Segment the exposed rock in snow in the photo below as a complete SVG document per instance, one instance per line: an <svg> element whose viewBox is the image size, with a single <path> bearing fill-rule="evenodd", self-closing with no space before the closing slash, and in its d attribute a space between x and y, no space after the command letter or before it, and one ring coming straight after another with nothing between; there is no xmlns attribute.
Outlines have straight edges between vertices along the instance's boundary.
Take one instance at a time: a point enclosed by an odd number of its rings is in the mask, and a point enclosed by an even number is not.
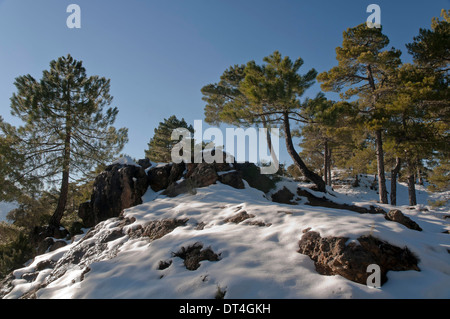
<svg viewBox="0 0 450 319"><path fill-rule="evenodd" d="M295 205L272 202L269 195L254 188L243 178L245 189L238 189L220 182L196 189L195 194L184 193L172 198L148 188L140 204L123 210L121 216L104 220L63 247L36 257L29 265L15 271L0 284L0 296L10 298L214 298L219 290L226 291L225 298L450 298L450 236L442 232L450 229L447 209L397 207L405 216L421 225L421 233L386 219L384 214L363 214L346 208L356 206L370 210L371 205L389 211L395 207L375 203L376 195L353 189L345 194L332 191L327 195L308 190L312 194L340 205L317 206L305 205L305 197L298 199L297 191L306 185L288 180L281 180L272 193L286 187L294 196ZM387 282L378 290L364 285L367 274L363 260L380 265ZM352 276L347 276L347 271L333 275L320 275L311 256L323 256L325 264L337 269L352 269ZM305 239L303 254L298 253L299 242ZM338 248L344 249L335 257L330 253ZM403 257L412 262L405 265L397 257Z"/></svg>
<svg viewBox="0 0 450 319"><path fill-rule="evenodd" d="M348 238L342 237L330 237L322 238L318 232L309 231L304 234L299 242L299 248L298 252L309 256L314 260L316 269L320 274L327 275L340 275L348 279L361 284L366 284L370 273L366 272L369 265L376 265L380 267L381 277L381 285L387 281L387 272L391 270L395 271L420 270L417 265L419 261L407 248L400 248L378 239L370 235L365 235L358 238L357 243L355 241L351 242L347 245Z"/></svg>

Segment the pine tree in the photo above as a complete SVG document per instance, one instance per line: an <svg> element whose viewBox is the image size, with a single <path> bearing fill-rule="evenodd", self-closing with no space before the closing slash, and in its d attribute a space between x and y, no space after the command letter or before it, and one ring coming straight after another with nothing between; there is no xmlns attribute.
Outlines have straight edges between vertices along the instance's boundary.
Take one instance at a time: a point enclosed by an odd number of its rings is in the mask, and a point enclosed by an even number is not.
<svg viewBox="0 0 450 319"><path fill-rule="evenodd" d="M10 201L20 195L21 191L17 182L15 182L19 177L19 171L25 168L23 164L23 158L22 154L15 150L14 146L17 141L15 139L13 134L9 132L14 132L13 128L0 117L0 179L2 182L0 185L0 201ZM21 181L25 184L25 180Z"/></svg>
<svg viewBox="0 0 450 319"><path fill-rule="evenodd" d="M431 72L416 65L404 64L389 81L394 90L383 98L387 107L390 111L391 116L389 120L387 138L392 140L393 145L392 149L397 162L404 162L408 185L410 205L416 205L415 184L417 172L421 169L423 160L431 160L437 155L449 152L446 149L450 142L448 133L449 125L442 112L436 109L436 104L444 104L449 102L439 100L442 95L448 89L441 72Z"/></svg>
<svg viewBox="0 0 450 319"><path fill-rule="evenodd" d="M154 136L150 140L148 144L148 148L145 152L146 157L155 162L167 163L172 162L171 153L172 149L175 144L179 143L179 140L171 140L172 132L177 129L182 128L188 129L191 133L195 133L192 125L188 125L184 119L179 120L174 114L172 116L159 123L158 127L154 131Z"/></svg>
<svg viewBox="0 0 450 319"><path fill-rule="evenodd" d="M339 92L345 87L349 88L340 97L347 99L358 95L359 112L366 126L370 128L375 138L377 157L379 192L379 199L381 203L388 203L385 179L383 140L383 132L385 128L385 122L389 115L384 107L379 101L379 97L385 93L386 81L389 75L393 73L401 63L400 58L401 52L393 48L389 50L383 50L389 43L388 37L382 33L381 28L368 28L365 23L356 27L347 29L343 34L343 40L342 47L336 47L336 57L339 65L330 70L319 74L317 78L319 82L322 82L321 87L324 91L332 91Z"/></svg>
<svg viewBox="0 0 450 319"><path fill-rule="evenodd" d="M225 71L219 83L207 85L201 89L207 104L205 108L206 122L211 123L218 123L223 122L239 126L261 125L265 128L278 125L282 126L287 150L293 161L305 177L314 183L319 191L326 192L326 186L322 178L317 174L308 168L296 151L292 141L292 135L290 123L291 119L297 122L307 121L299 111L301 107L299 99L314 82L317 73L313 68L302 76L298 72L304 61L300 58L294 61L288 57L284 57L276 50L274 53L263 59L265 65L258 65L253 61L248 62L245 66L234 66ZM274 160L274 153L271 145L270 134L267 134L268 146Z"/></svg>
<svg viewBox="0 0 450 319"><path fill-rule="evenodd" d="M21 119L24 124L15 131L15 138L19 141L15 147L16 151L23 154L27 169L21 174L24 176L33 176L43 181L59 184L60 191L57 206L50 220L49 229L58 227L65 210L70 180L88 174L92 167L112 160L115 155L122 149L127 140L127 129L123 128L118 130L112 126L119 111L116 107L104 108L112 103L112 98L109 93L110 87L110 80L97 76L87 76L81 61L77 61L69 55L50 61L50 70L44 70L41 80L37 81L30 74L16 78L15 84L17 91L11 98L11 114Z"/></svg>
<svg viewBox="0 0 450 319"><path fill-rule="evenodd" d="M432 18L431 29L426 29L420 28L418 36L414 37L413 42L406 45L408 51L413 57L415 63L423 67L429 68L438 72L449 72L450 54L450 10L441 9L441 20L438 18Z"/></svg>

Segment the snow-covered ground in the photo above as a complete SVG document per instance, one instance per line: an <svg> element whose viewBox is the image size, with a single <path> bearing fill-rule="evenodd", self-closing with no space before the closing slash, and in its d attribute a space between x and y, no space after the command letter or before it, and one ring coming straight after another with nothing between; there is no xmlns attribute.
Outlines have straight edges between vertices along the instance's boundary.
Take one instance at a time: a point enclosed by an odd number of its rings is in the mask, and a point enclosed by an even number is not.
<svg viewBox="0 0 450 319"><path fill-rule="evenodd" d="M387 221L381 214L359 214L351 211L303 205L290 205L271 202L262 192L247 186L242 190L218 183L209 187L197 189L196 195L186 194L171 199L149 190L144 196L144 204L125 210L125 217L134 217L137 221L125 227L125 232L152 221L169 218L188 218L187 224L152 242L143 238L132 239L126 235L108 243L105 253L120 246L114 258L101 258L86 267L75 265L59 278L37 291L37 298L213 298L218 291L225 291L225 298L281 299L318 298L450 298L450 235L442 232L450 229L449 220L443 217L449 214L449 205L436 209L426 205L428 196L425 189L418 189L418 200L422 204L410 210L405 198L404 185L399 185L399 208L422 228L422 232L411 230L398 223ZM298 243L306 228L319 232L321 236L343 236L355 241L360 236L370 234L399 247L408 247L420 260L418 265L421 271L388 272L388 281L380 288L372 288L348 280L340 276L325 276L318 274L310 257L298 253ZM80 236L73 243L53 252L38 257L26 267L15 271L14 289L5 298L16 298L47 280L53 270L49 269L40 271L38 277L31 283L21 278L22 274L33 272L39 262L49 259L58 260L79 244ZM220 256L220 261L202 261L200 267L194 271L186 269L181 258L173 256L173 252L197 243L202 243L204 248L209 247ZM338 202L367 206L376 204L377 193L363 186L356 189L344 187L334 191L330 198ZM226 222L225 219L243 211L255 216L238 224ZM117 219L110 219L98 225L104 231L113 231L118 224ZM298 183L284 180L277 184L279 189L285 186L295 191ZM173 261L167 269L159 270L160 261ZM251 225L252 221L264 222L265 226ZM430 199L435 200L449 194L441 194ZM393 208L388 205L378 205L386 210ZM201 222L205 226L201 230L197 227Z"/></svg>

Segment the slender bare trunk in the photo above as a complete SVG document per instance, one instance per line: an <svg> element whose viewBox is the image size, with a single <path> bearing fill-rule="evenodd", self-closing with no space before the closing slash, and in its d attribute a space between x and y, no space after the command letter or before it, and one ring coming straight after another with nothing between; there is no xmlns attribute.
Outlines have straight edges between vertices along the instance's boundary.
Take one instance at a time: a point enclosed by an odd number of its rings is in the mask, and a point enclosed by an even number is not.
<svg viewBox="0 0 450 319"><path fill-rule="evenodd" d="M65 140L65 146L63 164L62 180L61 184L60 193L57 206L55 211L50 220L49 225L53 227L59 227L62 218L65 210L68 196L69 187L70 155L70 144L71 136L70 132L67 132Z"/></svg>
<svg viewBox="0 0 450 319"><path fill-rule="evenodd" d="M391 205L397 206L396 205L396 201L397 177L400 170L401 164L401 159L398 157L396 157L396 164L394 168L391 172L391 190L390 197Z"/></svg>
<svg viewBox="0 0 450 319"><path fill-rule="evenodd" d="M329 185L328 176L328 171L329 165L328 160L329 162L328 151L328 142L329 141L325 140L324 145L324 162L323 167L324 165L324 171L323 175L324 177L324 181L326 185Z"/></svg>
<svg viewBox="0 0 450 319"><path fill-rule="evenodd" d="M59 197L56 209L51 218L49 222L49 226L56 228L60 226L60 222L64 214L67 202L69 187L70 160L71 154L72 123L71 114L70 87L67 88L66 98L67 106L66 104L65 127L65 132L64 147L62 169L62 179Z"/></svg>
<svg viewBox="0 0 450 319"><path fill-rule="evenodd" d="M411 173L408 177L407 182L408 180L408 187L409 205L411 206L413 206L417 205L416 195L415 188L415 177L414 173Z"/></svg>
<svg viewBox="0 0 450 319"><path fill-rule="evenodd" d="M381 130L376 130L375 133L376 149L377 161L378 183L379 197L379 201L384 204L388 204L388 200L387 193L385 178L384 163L384 155L382 141L382 134Z"/></svg>
<svg viewBox="0 0 450 319"><path fill-rule="evenodd" d="M295 165L299 168L303 175L317 186L318 190L322 192L326 192L326 185L322 178L311 170L309 170L302 160L299 155L295 150L292 140L290 129L289 116L288 118L289 113L287 111L283 113L283 122L285 137L285 141L287 150L293 161Z"/></svg>
<svg viewBox="0 0 450 319"><path fill-rule="evenodd" d="M328 147L328 185L331 186L332 186L331 171L331 159L332 151L330 147Z"/></svg>
<svg viewBox="0 0 450 319"><path fill-rule="evenodd" d="M267 125L267 122L264 118L263 120L263 125L267 130L266 139L268 147L268 148L270 152L272 163L277 167L279 167L279 161L275 152L272 146L272 141L270 131Z"/></svg>

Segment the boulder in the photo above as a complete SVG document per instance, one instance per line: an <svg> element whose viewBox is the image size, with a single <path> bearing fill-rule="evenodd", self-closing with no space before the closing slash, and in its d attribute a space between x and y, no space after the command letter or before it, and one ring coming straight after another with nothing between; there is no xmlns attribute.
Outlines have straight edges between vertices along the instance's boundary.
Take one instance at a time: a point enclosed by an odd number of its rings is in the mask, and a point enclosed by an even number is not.
<svg viewBox="0 0 450 319"><path fill-rule="evenodd" d="M298 252L309 256L314 262L317 272L323 275L340 275L347 279L362 284L366 284L368 276L367 267L372 264L376 264L380 267L381 275L381 285L387 281L386 273L391 270L393 271L420 270L417 265L419 261L417 257L412 254L407 247L401 248L395 246L371 236L362 236L358 238L358 243L352 242L346 245L348 238L340 237L328 237L322 238L319 233L312 231L306 231L299 242L299 248Z"/></svg>
<svg viewBox="0 0 450 319"><path fill-rule="evenodd" d="M147 173L149 186L153 191L157 192L167 188L169 185L169 179L170 173L172 166L171 164L166 164L166 165L154 167L149 169Z"/></svg>
<svg viewBox="0 0 450 319"><path fill-rule="evenodd" d="M282 189L271 195L273 203L274 202L288 204L295 205L298 204L293 201L292 201L295 195L291 192L285 187L282 188Z"/></svg>
<svg viewBox="0 0 450 319"><path fill-rule="evenodd" d="M237 171L241 172L242 179L246 180L250 187L255 188L265 193L269 192L272 189L277 185L268 175L262 174L261 175L260 168L253 163L246 162L244 163L235 163L234 165Z"/></svg>
<svg viewBox="0 0 450 319"><path fill-rule="evenodd" d="M244 189L245 187L244 183L243 183L241 174L238 171L235 170L231 171L226 171L223 173L219 175L219 181L224 184L231 186L238 189Z"/></svg>
<svg viewBox="0 0 450 319"><path fill-rule="evenodd" d="M386 220L394 221L399 223L410 229L418 231L422 231L421 227L415 222L408 217L403 214L400 210L396 209L392 210L390 210L385 216Z"/></svg>
<svg viewBox="0 0 450 319"><path fill-rule="evenodd" d="M143 203L141 198L148 189L148 178L143 168L139 166L122 164L114 164L107 167L104 172L100 173L95 180L90 202L87 202L80 205L78 215L83 221L84 227L91 227L104 220L114 217L118 217L124 209Z"/></svg>

